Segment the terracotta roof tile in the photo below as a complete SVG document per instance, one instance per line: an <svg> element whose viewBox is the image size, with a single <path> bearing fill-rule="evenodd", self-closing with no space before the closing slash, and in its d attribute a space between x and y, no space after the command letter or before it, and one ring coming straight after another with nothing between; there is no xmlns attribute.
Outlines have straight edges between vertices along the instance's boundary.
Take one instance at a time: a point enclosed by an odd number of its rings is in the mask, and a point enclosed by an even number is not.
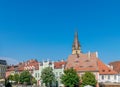
<svg viewBox="0 0 120 87"><path fill-rule="evenodd" d="M117 72L113 70L106 65L101 61L98 59L98 63L99 73L102 74L117 74Z"/></svg>
<svg viewBox="0 0 120 87"><path fill-rule="evenodd" d="M71 55L69 56L67 61L66 68L73 68L77 70L78 71L98 71L97 62L96 54L94 53L89 54L91 55L87 54L79 53L81 54L75 55Z"/></svg>
<svg viewBox="0 0 120 87"><path fill-rule="evenodd" d="M10 66L9 69L8 67L6 71L14 71L15 67L14 69L14 66Z"/></svg>
<svg viewBox="0 0 120 87"><path fill-rule="evenodd" d="M65 65L67 63L65 61L62 61L58 62L54 62L54 68L62 68L62 65Z"/></svg>
<svg viewBox="0 0 120 87"><path fill-rule="evenodd" d="M103 63L103 62L98 59L96 53L89 53L85 54L81 53L77 55L71 55L69 56L67 61L65 69L66 67L66 69L69 68L73 68L77 70L78 72L81 71L81 72L84 71L82 72L87 71L97 71L101 74L117 74L117 72L113 70L109 67Z"/></svg>
<svg viewBox="0 0 120 87"><path fill-rule="evenodd" d="M116 62L111 62L109 65L113 66L113 70L114 70L119 73L120 73L120 61L114 61Z"/></svg>
<svg viewBox="0 0 120 87"><path fill-rule="evenodd" d="M19 71L20 72L25 70L25 67L33 67L31 66L35 67L36 70L40 69L39 68L39 62L35 60L28 60L28 61L23 63L19 63L19 64L15 66L11 66L7 68L7 71L14 71L15 69ZM30 68L30 70L34 70L32 69ZM17 66L17 67L16 68L16 66Z"/></svg>

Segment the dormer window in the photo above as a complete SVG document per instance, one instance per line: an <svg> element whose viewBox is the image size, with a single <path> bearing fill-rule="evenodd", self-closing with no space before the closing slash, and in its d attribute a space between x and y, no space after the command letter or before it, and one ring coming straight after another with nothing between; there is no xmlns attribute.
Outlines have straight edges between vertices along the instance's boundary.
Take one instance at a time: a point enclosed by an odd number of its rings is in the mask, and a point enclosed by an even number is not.
<svg viewBox="0 0 120 87"><path fill-rule="evenodd" d="M75 63L78 63L80 61L75 61Z"/></svg>
<svg viewBox="0 0 120 87"><path fill-rule="evenodd" d="M84 61L87 62L89 62L89 60Z"/></svg>
<svg viewBox="0 0 120 87"><path fill-rule="evenodd" d="M94 67L91 65L89 66L87 67Z"/></svg>
<svg viewBox="0 0 120 87"><path fill-rule="evenodd" d="M108 71L111 72L111 70Z"/></svg>
<svg viewBox="0 0 120 87"><path fill-rule="evenodd" d="M81 69L83 66L80 66Z"/></svg>
<svg viewBox="0 0 120 87"><path fill-rule="evenodd" d="M105 72L105 70L102 70L102 72Z"/></svg>

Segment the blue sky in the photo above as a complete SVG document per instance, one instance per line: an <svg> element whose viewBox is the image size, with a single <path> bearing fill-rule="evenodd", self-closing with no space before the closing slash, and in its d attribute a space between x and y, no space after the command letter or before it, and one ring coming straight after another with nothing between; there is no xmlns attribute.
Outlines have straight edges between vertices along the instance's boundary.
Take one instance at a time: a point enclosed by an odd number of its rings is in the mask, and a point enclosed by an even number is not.
<svg viewBox="0 0 120 87"><path fill-rule="evenodd" d="M120 60L120 1L118 0L0 0L0 57L3 58L8 58L19 62L20 61L24 61L33 58L37 59L40 61L48 59L52 60L56 60L67 59L68 55L70 55L72 51L71 49L74 37L74 32L77 30L79 34L79 39L82 46L82 51L85 53L89 51L93 52L98 51L99 55L99 58L106 63L108 63L112 61Z"/></svg>

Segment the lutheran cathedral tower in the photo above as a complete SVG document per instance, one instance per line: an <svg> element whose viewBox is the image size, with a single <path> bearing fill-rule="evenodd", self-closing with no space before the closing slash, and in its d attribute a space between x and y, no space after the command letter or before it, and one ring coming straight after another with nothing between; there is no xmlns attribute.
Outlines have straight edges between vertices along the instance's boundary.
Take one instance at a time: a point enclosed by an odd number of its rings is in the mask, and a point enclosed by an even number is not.
<svg viewBox="0 0 120 87"><path fill-rule="evenodd" d="M80 54L81 52L81 46L78 39L78 32L75 32L74 41L72 47L72 54Z"/></svg>

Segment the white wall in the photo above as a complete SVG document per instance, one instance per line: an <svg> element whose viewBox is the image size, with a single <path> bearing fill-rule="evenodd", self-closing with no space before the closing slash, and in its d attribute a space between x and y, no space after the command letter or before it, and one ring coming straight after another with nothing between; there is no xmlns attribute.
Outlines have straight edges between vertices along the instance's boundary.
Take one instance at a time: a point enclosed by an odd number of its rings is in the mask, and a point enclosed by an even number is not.
<svg viewBox="0 0 120 87"><path fill-rule="evenodd" d="M118 81L120 84L120 74L118 74Z"/></svg>
<svg viewBox="0 0 120 87"><path fill-rule="evenodd" d="M118 75L99 75L99 78L98 82L118 82Z"/></svg>
<svg viewBox="0 0 120 87"><path fill-rule="evenodd" d="M49 61L44 62L43 60L43 65L40 65L39 63L39 70L34 70L33 72L33 76L36 78L37 82L38 82L39 82L39 85L42 83L40 82L39 81L41 81L41 77L40 79L41 75L41 71L45 68L48 67L52 67L53 69L53 71L55 75L58 80L58 84L59 86L63 86L63 84L61 84L60 77L61 74L63 74L64 68L64 66L61 67L63 68L58 69L54 69L54 62L51 62L53 63L49 65ZM39 77L38 75L39 72ZM37 76L36 77L36 75L37 75Z"/></svg>

